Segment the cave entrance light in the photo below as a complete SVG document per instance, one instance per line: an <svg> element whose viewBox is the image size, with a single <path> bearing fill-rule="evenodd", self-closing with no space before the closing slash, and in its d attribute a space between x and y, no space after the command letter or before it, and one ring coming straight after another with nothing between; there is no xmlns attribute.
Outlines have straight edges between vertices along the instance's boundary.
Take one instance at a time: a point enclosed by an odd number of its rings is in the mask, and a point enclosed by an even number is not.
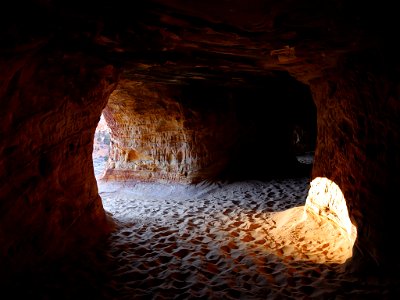
<svg viewBox="0 0 400 300"><path fill-rule="evenodd" d="M92 154L93 164L96 180L100 180L103 175L108 160L110 147L110 129L107 124L102 113L99 123L96 128L93 145L93 150Z"/></svg>
<svg viewBox="0 0 400 300"><path fill-rule="evenodd" d="M324 177L316 177L311 182L305 205L291 208L287 210L278 212L272 213L265 223L264 229L260 232L267 241L269 241L272 251L282 258L297 261L309 261L321 264L343 264L348 258L352 257L352 249L357 236L357 230L350 220L344 195L337 184L329 179ZM270 251L268 245L265 250Z"/></svg>

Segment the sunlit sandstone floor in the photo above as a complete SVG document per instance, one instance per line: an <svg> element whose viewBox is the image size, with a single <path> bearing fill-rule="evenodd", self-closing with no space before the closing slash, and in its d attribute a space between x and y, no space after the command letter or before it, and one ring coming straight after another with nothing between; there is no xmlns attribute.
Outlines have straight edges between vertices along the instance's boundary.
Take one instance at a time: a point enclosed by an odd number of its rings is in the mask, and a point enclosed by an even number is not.
<svg viewBox="0 0 400 300"><path fill-rule="evenodd" d="M204 183L194 186L141 183L100 183L100 193L105 208L117 222L118 227L111 238L108 259L113 262L110 272L113 278L107 285L108 297L115 299L393 299L400 289L396 283L382 278L372 278L356 279L341 272L341 264L351 253L351 244L341 230L331 224L311 216L305 217L303 208L309 186L309 178L264 181L252 181L229 183Z"/></svg>

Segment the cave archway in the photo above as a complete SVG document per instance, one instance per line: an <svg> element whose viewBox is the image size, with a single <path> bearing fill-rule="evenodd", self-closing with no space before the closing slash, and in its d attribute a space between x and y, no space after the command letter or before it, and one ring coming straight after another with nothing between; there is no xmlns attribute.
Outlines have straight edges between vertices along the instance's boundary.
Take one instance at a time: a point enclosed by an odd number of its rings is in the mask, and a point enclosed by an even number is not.
<svg viewBox="0 0 400 300"><path fill-rule="evenodd" d="M327 264L342 264L351 256L355 235L346 207L345 199L338 186L328 179L314 181L310 197L297 191L292 195L283 193L285 183L273 182L278 188L257 181L295 176L311 178L310 169L305 172L298 163L291 135L295 124L311 121L303 117L314 116L315 111L302 107L312 101L309 90L285 74L280 74L267 80L260 80L260 86L208 86L203 82L184 85L166 85L122 79L105 109L105 115L111 127L112 145L110 164L111 168L107 170L105 180L110 182L123 180L124 184L117 192L115 184L109 193L106 188L100 193L104 199L104 205L117 219L121 227L113 244L116 261L125 263L127 272L121 274L121 282L130 281L132 286L136 286L138 271L156 277L164 262L169 262L175 259L182 261L177 269L189 267L186 263L191 256L210 257L227 264L226 256L242 256L255 261L259 259L257 252L265 257L272 253L289 264L296 262L320 264L322 269ZM201 189L189 188L191 184L228 179L233 184L203 185ZM216 169L209 167L208 162L222 159L224 164ZM278 197L297 197L301 201L286 202ZM249 159L261 158L264 164L248 164ZM273 208L288 209L269 216ZM152 269L147 269L146 262L153 259ZM218 270L217 266L210 262L208 268ZM231 263L236 267L244 267L237 261ZM161 282L154 290L165 287ZM136 268L130 267L134 258ZM198 271L206 271L199 264ZM273 105L265 99L279 103ZM194 158L201 158L192 165ZM184 182L184 187L175 183ZM146 185L142 181L155 183ZM200 263L193 258L193 264ZM304 94L293 92L301 90ZM270 263L275 260L269 256ZM279 201L285 203L279 207Z"/></svg>
<svg viewBox="0 0 400 300"><path fill-rule="evenodd" d="M316 111L309 87L292 78L286 73L277 72L268 78L255 78L241 85L228 86L204 81L190 81L183 85L168 85L130 80L123 76L104 110L104 116L110 126L112 140L109 158L104 176L105 181L136 181L196 184L203 181L214 182L223 181L260 180L297 177L307 177L311 180L310 161L302 165L296 157L313 152L316 138ZM344 232L344 241L350 241L346 248L350 256L355 237L355 231L350 221L344 197L335 183L316 179L311 184L310 194L303 199L303 210L337 224ZM292 133L301 129L304 135L300 137L294 143ZM295 226L288 218L286 226Z"/></svg>
<svg viewBox="0 0 400 300"><path fill-rule="evenodd" d="M298 3L291 1L277 4L254 0L254 7L238 0L219 3L203 1L190 6L183 1L148 0L134 10L125 9L123 1L114 6L107 1L101 1L93 6L72 1L34 1L23 4L27 15L22 15L19 1L3 3L8 16L1 19L0 97L1 101L0 189L1 254L2 272L17 272L67 254L78 246L89 245L109 231L108 224L97 190L91 159L94 130L111 92L116 89L120 70L131 71L125 79L148 83L142 90L142 95L167 95L170 99L180 98L183 88L175 95L173 86L185 85L188 80L222 80L235 86L251 73L251 80L280 72L288 73L310 86L318 111L318 133L312 177L326 178L338 185L346 199L348 212L358 231L353 257L349 262L350 269L364 273L397 274L398 262L396 249L392 244L399 227L398 218L399 204L394 200L400 180L399 75L398 47L392 43L393 31L397 26L396 10L389 6L356 5L337 1ZM199 152L176 151L171 155L141 157L142 178L165 179L177 173L176 180L206 178L227 166L226 161L216 159L218 151L209 150L220 143L224 153L229 145L221 129L200 137L200 144L208 145ZM110 178L130 178L125 173L142 152L123 152L127 145L120 144L121 152L116 151L114 172L109 172ZM188 106L171 124L189 132L204 116ZM240 171L237 175L248 174L254 165L246 164L239 154L247 153L246 158L252 158L252 151L246 152L243 142L233 156ZM171 140L159 149L148 148L150 154L168 148L169 143L182 144L181 140ZM157 109L168 110L169 99L160 98ZM208 125L223 127L218 118L210 117ZM205 96L204 86L198 85L196 93ZM274 147L278 156L287 157L287 147L282 153ZM157 117L150 123L164 126ZM291 153L288 165L297 164ZM269 161L266 165L273 166L277 161ZM190 164L196 168L184 169ZM225 174L232 174L228 168Z"/></svg>

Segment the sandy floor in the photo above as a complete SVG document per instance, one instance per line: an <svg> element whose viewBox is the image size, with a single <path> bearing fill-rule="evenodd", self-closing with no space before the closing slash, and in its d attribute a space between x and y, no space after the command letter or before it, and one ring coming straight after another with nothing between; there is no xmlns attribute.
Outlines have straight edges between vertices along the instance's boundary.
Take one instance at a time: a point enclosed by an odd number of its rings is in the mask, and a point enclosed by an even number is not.
<svg viewBox="0 0 400 300"><path fill-rule="evenodd" d="M111 271L113 278L108 288L111 298L118 299L391 299L398 289L395 285L373 278L357 279L341 274L341 264L351 252L351 244L339 229L314 217L305 216L303 207L309 187L308 177L264 182L253 181L230 183L205 183L194 186L140 183L100 183L100 192L105 208L118 223L118 228L111 238L108 259L114 263Z"/></svg>
<svg viewBox="0 0 400 300"><path fill-rule="evenodd" d="M129 182L112 183L102 182L101 177L108 153L106 145L100 143L93 154L94 168L105 210L110 214L117 224L117 228L110 238L103 258L109 263L100 293L102 298L115 299L400 299L400 283L395 281L379 278L354 278L342 272L342 264L352 253L352 242L341 228L316 216L305 213L304 207L309 187L309 178L289 178L284 180L206 183L195 185ZM313 152L296 157L301 163L313 164ZM92 285L100 285L97 278Z"/></svg>
<svg viewBox="0 0 400 300"><path fill-rule="evenodd" d="M357 299L400 299L400 281L392 278L380 278L365 276L356 278L342 273L342 263L351 253L351 242L340 228L313 215L305 214L303 206L309 189L309 178L289 178L284 180L206 183L195 185L161 184L132 182L108 183L100 179L105 161L104 157L94 157L95 170L104 207L117 224L116 229L104 245L94 252L76 253L33 272L27 271L9 279L2 291L11 295L9 299L50 299L65 300L90 299L99 300L154 299ZM303 161L311 162L313 158L306 156Z"/></svg>

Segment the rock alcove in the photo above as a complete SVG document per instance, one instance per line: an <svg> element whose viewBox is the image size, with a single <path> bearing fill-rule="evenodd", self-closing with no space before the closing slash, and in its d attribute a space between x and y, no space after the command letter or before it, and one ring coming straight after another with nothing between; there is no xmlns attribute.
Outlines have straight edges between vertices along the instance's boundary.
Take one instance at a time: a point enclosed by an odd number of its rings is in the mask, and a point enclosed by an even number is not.
<svg viewBox="0 0 400 300"><path fill-rule="evenodd" d="M3 9L9 13L1 20L0 93L1 104L0 187L0 256L2 278L14 283L35 274L42 267L90 249L107 236L114 226L104 210L98 192L91 159L94 133L102 111L112 131L111 157L105 176L109 180L131 179L184 182L197 182L202 180L267 178L308 171L299 165L293 143L293 130L300 125L315 131L308 115L316 107L317 125L315 154L310 179L326 178L341 190L351 222L358 229L352 256L345 264L345 272L362 276L395 277L398 266L397 252L392 242L399 228L396 196L399 179L400 130L398 122L400 113L398 47L391 43L398 19L390 5L377 7L366 3L335 1L298 3L290 0L278 3L259 1L207 1L195 2L154 0L139 4L132 10L122 1L87 3L56 1L7 2ZM313 202L310 197L309 209L321 215L328 208L342 210L327 202ZM343 228L349 228L349 222L343 222Z"/></svg>

